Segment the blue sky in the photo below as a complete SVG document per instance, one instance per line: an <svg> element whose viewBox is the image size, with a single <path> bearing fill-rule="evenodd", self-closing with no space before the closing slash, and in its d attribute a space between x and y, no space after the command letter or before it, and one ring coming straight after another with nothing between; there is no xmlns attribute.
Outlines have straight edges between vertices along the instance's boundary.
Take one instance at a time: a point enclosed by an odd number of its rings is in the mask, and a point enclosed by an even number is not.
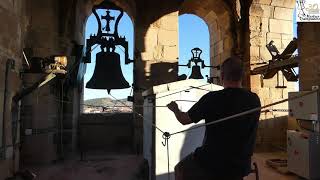
<svg viewBox="0 0 320 180"><path fill-rule="evenodd" d="M179 64L187 64L188 60L192 57L190 50L195 47L199 47L203 52L201 56L204 61L206 65L210 65L209 58L210 60L210 37L207 24L200 18L194 15L186 14L179 17ZM129 44L129 56L131 60L133 58L134 38L134 29L133 24L129 16L125 13L119 24L119 35L125 36ZM118 47L115 51L120 54L121 58L121 66L124 76L131 85L133 81L133 64L125 65L124 62L124 54L122 50ZM97 90L89 89L85 88L84 93L84 99L91 99L105 97L109 97L106 90ZM95 34L97 31L97 22L95 17L92 14L88 19L86 27L85 36L87 40L91 34ZM89 81L93 73L95 66L95 57L96 53L100 51L100 48L96 48L92 53L92 63L87 64L87 71L84 79L85 85ZM125 98L130 95L131 88L126 89L118 90L111 90L111 94L117 98L121 99ZM189 76L192 70L185 67L179 67L179 74L185 74ZM206 68L202 70L202 76L209 75L210 68ZM297 34L296 30L297 24L295 20L296 16L292 16L294 17L294 34L296 38ZM97 14L105 15L105 10L99 10ZM119 13L113 11L111 14L112 16L116 15L116 17ZM115 24L111 24L111 29L113 29L114 25Z"/></svg>

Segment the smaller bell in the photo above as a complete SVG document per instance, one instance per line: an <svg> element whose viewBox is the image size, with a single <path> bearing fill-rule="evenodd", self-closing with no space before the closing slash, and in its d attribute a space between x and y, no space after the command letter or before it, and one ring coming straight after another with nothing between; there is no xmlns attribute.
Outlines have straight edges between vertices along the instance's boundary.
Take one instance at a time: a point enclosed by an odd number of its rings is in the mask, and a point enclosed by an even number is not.
<svg viewBox="0 0 320 180"><path fill-rule="evenodd" d="M200 66L196 65L192 67L192 72L189 78L190 79L201 79L205 78L202 76Z"/></svg>

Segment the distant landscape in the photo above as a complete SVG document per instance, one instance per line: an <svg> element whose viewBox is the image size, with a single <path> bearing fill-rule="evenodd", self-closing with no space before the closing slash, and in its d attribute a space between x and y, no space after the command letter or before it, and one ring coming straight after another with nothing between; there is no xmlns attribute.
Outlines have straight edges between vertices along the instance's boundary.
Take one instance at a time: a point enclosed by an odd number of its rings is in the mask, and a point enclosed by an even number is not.
<svg viewBox="0 0 320 180"><path fill-rule="evenodd" d="M132 102L130 102L125 99L117 100L119 101L108 98L95 98L97 99L93 99L85 100L83 106L83 113L127 113L132 112L131 108L132 106Z"/></svg>

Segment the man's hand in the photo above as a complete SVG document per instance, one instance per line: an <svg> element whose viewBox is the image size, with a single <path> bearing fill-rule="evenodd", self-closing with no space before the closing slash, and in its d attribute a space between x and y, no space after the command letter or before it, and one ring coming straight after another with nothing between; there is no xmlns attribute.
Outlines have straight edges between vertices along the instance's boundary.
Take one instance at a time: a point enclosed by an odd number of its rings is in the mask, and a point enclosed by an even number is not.
<svg viewBox="0 0 320 180"><path fill-rule="evenodd" d="M184 125L192 123L191 119L190 118L186 112L184 112L180 111L176 102L174 101L172 101L172 102L167 105L167 106L175 115L177 119L180 123Z"/></svg>
<svg viewBox="0 0 320 180"><path fill-rule="evenodd" d="M167 106L171 111L175 113L179 111L179 109L177 103L174 101L172 101L172 102L167 105Z"/></svg>

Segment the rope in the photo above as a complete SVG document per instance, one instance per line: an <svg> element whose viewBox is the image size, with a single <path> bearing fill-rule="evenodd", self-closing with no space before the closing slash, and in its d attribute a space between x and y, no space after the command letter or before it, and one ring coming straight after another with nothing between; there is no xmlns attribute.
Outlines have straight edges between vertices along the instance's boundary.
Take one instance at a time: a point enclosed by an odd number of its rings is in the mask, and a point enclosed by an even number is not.
<svg viewBox="0 0 320 180"><path fill-rule="evenodd" d="M279 104L292 100L294 100L302 97L313 93L318 91L318 89L307 92L296 96L279 101L278 101L274 103L269 104L262 107L259 107L248 110L234 115L223 118L217 120L212 122L199 125L195 126L191 128L180 131L175 132L171 134L171 136L174 135L188 131L199 128L205 126L207 126L215 124L232 119L238 117L252 113L257 111L261 111L263 109Z"/></svg>
<svg viewBox="0 0 320 180"><path fill-rule="evenodd" d="M207 123L201 125L195 126L191 128L180 131L171 134L168 132L164 132L162 136L162 138L165 140L162 143L163 146L167 146L167 156L168 170L167 174L168 176L168 180L170 180L170 170L169 166L170 162L169 153L169 138L174 135L188 131L199 128L205 126L207 126L215 124L232 119L238 117L248 114L258 111L260 111L263 109L279 104L283 103L287 101L294 100L302 97L313 93L319 90L317 89L312 91L311 91L289 98L273 103L266 105L262 107L255 108L250 110L239 113L231 116L220 119L213 122ZM286 110L280 109L278 110L280 111L284 111Z"/></svg>
<svg viewBox="0 0 320 180"><path fill-rule="evenodd" d="M167 147L167 166L168 174L167 172L168 180L170 180L170 172L169 174L170 170L170 165L169 150L169 140L171 136L169 132L164 132L162 136L162 137L164 140L164 142L162 142L162 145Z"/></svg>
<svg viewBox="0 0 320 180"><path fill-rule="evenodd" d="M110 93L109 95L113 98L118 102L119 102L125 106L132 110L132 112L136 114L142 118L144 119L144 116L141 114L135 111L132 107L128 106L124 103L116 98ZM158 130L163 133L166 133L164 131L157 127L154 123L148 121L144 121L146 122L150 124L150 125L154 127Z"/></svg>

